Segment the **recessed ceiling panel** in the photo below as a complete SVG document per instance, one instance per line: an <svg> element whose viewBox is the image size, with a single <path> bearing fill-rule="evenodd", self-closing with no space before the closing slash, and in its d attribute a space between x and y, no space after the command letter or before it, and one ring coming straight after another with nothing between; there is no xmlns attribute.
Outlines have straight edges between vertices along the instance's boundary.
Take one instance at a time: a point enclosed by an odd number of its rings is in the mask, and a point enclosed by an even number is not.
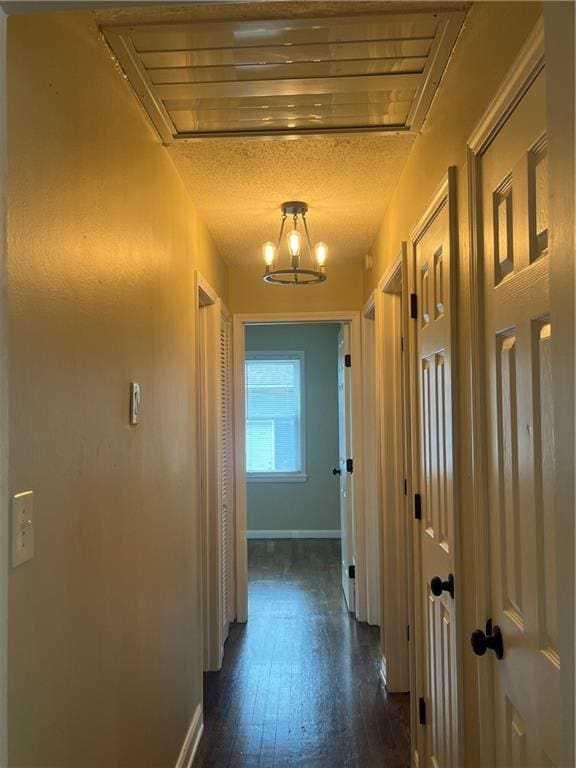
<svg viewBox="0 0 576 768"><path fill-rule="evenodd" d="M402 14L313 19L156 24L104 27L104 34L164 142L222 136L259 136L316 134L369 131L419 130L441 77L465 15L463 11L432 11Z"/></svg>

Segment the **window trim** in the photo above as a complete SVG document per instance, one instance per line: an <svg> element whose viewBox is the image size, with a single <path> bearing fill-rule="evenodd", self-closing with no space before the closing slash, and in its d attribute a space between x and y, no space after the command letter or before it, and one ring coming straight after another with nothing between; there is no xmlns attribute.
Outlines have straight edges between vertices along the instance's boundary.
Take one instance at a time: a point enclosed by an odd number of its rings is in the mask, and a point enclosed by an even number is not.
<svg viewBox="0 0 576 768"><path fill-rule="evenodd" d="M245 350L244 378L246 382L246 363L250 360L298 360L300 364L300 427L298 432L299 438L300 470L295 472L249 472L246 466L246 479L248 483L278 483L307 482L308 478L306 463L306 381L305 352L301 350ZM245 426L247 422L247 416L245 412ZM247 387L245 382L244 387L246 393Z"/></svg>

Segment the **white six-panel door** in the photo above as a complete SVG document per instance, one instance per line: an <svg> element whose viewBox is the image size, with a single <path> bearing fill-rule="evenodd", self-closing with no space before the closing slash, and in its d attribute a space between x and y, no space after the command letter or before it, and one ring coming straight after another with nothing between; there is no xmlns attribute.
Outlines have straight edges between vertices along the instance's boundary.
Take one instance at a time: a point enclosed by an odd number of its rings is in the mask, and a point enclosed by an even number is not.
<svg viewBox="0 0 576 768"><path fill-rule="evenodd" d="M548 174L545 111L545 75L543 69L478 160L482 217L478 223L482 234L486 392L486 416L488 495L490 527L491 620L502 632L504 655L500 661L491 651L480 661L493 676L495 765L510 768L518 766L546 767L560 765L560 670L556 568L556 533L553 507L554 443L552 400L551 343L554 331L549 297Z"/></svg>
<svg viewBox="0 0 576 768"><path fill-rule="evenodd" d="M454 283L455 263L454 176L452 169L411 238L414 267L414 282L417 296L416 377L418 384L418 411L419 439L417 471L421 519L414 521L419 530L420 584L416 591L420 606L424 663L425 737L422 758L426 765L442 768L456 768L461 765L459 738L459 682L457 612L458 573L456 551L456 469L454 436L454 421L456 409L455 364L456 341L454 299L456 291Z"/></svg>

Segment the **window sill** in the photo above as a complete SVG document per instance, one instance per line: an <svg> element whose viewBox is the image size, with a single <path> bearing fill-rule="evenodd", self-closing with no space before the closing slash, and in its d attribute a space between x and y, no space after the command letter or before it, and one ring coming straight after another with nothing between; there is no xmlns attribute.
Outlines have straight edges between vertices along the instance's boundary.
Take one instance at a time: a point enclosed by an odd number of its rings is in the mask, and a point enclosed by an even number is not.
<svg viewBox="0 0 576 768"><path fill-rule="evenodd" d="M308 481L308 475L303 473L266 473L258 474L254 473L252 474L247 474L247 482L250 483L303 483Z"/></svg>

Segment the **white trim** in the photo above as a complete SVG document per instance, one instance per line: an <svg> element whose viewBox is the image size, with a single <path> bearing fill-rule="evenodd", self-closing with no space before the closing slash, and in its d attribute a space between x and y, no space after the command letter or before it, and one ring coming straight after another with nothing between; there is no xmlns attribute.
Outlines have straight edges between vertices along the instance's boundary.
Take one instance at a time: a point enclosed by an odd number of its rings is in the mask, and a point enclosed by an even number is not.
<svg viewBox="0 0 576 768"><path fill-rule="evenodd" d="M293 473L270 472L268 473L247 473L246 479L249 484L273 483L277 484L292 483L304 483L308 481L309 477L306 473L297 472Z"/></svg>
<svg viewBox="0 0 576 768"><path fill-rule="evenodd" d="M7 273L7 217L6 200L7 190L6 151L6 15L0 8L0 45L2 49L0 68L0 97L1 101L0 122L0 766L7 766L7 743L8 739L7 724L7 679L8 675L7 640L7 614L9 531L8 526L9 514L8 510L9 496L8 476L9 460L8 403L9 403L8 370Z"/></svg>
<svg viewBox="0 0 576 768"><path fill-rule="evenodd" d="M198 429L199 443L197 468L199 505L201 524L201 581L204 671L215 671L221 668L223 656L224 638L221 618L223 611L222 574L222 539L220 507L220 475L221 435L219 398L220 394L220 347L221 303L216 293L197 269L195 275L196 316L197 396Z"/></svg>
<svg viewBox="0 0 576 768"><path fill-rule="evenodd" d="M341 539L341 531L337 529L335 530L247 530L246 535L247 539Z"/></svg>
<svg viewBox="0 0 576 768"><path fill-rule="evenodd" d="M471 501L474 530L475 582L474 594L476 626L483 627L491 613L490 542L488 503L486 492L487 482L485 420L485 389L483 315L482 295L484 278L478 227L480 218L480 159L544 66L544 29L541 17L499 88L468 142L467 153L469 242L470 255L468 261L470 290L469 311L470 335L469 343L470 353L469 373L471 444ZM477 659L478 708L479 720L480 765L487 768L495 764L494 750L493 675L486 673L486 667Z"/></svg>
<svg viewBox="0 0 576 768"><path fill-rule="evenodd" d="M364 535L364 512L362 458L363 454L362 437L361 341L360 312L355 311L337 312L314 312L235 314L233 320L235 435L236 499L236 542L237 546L236 573L237 622L245 622L248 617L247 522L247 484L245 466L245 405L243 368L245 356L244 325L256 324L348 323L351 327L352 381L352 421L356 428L353 433L353 455L355 463L355 470L351 477L355 519L352 550L354 557L360 556L355 562L357 583L360 593L355 614L360 621L365 621L365 561L360 544Z"/></svg>
<svg viewBox="0 0 576 768"><path fill-rule="evenodd" d="M198 703L184 740L182 747L174 768L191 768L203 733L204 727L202 713L202 705Z"/></svg>
<svg viewBox="0 0 576 768"><path fill-rule="evenodd" d="M402 380L403 376L401 342L403 335L402 299L403 279L403 265L406 260L406 244L403 242L400 252L379 283L377 310L377 343L379 352L378 387L380 422L380 492L382 507L382 615L386 618L382 626L382 638L387 667L387 689L391 692L410 691L410 659L406 628L410 622L410 574L408 558L408 540L406 498L403 485L408 473L405 467L403 395Z"/></svg>
<svg viewBox="0 0 576 768"><path fill-rule="evenodd" d="M380 608L381 601L380 512L381 501L380 494L379 429L379 406L377 364L378 358L376 346L377 335L376 326L376 312L377 292L373 291L363 309L362 316L362 388L363 406L364 490L364 511L365 525L364 548L366 567L366 622L373 626L379 626L381 613Z"/></svg>

